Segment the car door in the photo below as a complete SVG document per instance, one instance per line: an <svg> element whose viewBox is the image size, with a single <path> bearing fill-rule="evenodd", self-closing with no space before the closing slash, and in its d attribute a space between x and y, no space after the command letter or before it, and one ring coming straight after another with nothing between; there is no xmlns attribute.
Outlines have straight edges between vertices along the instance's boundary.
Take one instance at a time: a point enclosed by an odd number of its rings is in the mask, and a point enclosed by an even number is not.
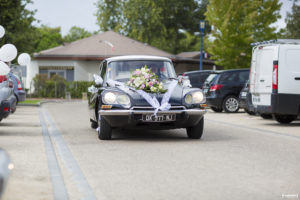
<svg viewBox="0 0 300 200"><path fill-rule="evenodd" d="M278 93L293 94L300 94L300 66L299 68L300 60L300 45L281 45L280 48L279 60L278 64Z"/></svg>

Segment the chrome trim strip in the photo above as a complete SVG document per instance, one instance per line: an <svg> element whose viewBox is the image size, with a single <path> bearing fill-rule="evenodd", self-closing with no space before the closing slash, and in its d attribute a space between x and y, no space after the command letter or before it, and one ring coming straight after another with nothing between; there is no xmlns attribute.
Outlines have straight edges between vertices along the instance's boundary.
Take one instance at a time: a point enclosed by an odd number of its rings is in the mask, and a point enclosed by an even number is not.
<svg viewBox="0 0 300 200"><path fill-rule="evenodd" d="M154 112L153 110L149 111L150 110L99 110L99 112L98 113L103 116L124 116L134 114L153 114ZM174 110L162 111L158 111L158 114L178 114L185 113L189 115L204 115L207 111L203 109L186 109L184 110Z"/></svg>

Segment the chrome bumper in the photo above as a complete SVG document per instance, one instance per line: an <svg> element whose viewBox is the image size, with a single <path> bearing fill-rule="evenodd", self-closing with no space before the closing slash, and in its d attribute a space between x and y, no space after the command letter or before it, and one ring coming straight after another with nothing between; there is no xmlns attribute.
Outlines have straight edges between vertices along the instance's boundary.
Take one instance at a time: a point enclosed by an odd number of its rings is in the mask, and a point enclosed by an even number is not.
<svg viewBox="0 0 300 200"><path fill-rule="evenodd" d="M135 114L154 114L154 111L152 110L136 110L130 109L128 110L98 110L100 111L98 113L102 116L123 116ZM204 115L207 111L204 109L184 109L182 110L174 110L162 111L158 111L157 114L180 114L185 113L189 115Z"/></svg>

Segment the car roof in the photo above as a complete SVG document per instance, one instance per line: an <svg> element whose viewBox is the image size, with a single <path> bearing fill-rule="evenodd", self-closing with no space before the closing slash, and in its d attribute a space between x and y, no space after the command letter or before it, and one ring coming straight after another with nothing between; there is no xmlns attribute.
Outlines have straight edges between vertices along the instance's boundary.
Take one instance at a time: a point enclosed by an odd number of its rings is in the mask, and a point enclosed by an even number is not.
<svg viewBox="0 0 300 200"><path fill-rule="evenodd" d="M213 70L200 70L202 71L198 70L194 70L196 71L192 71L184 72L184 74L188 74L197 73L203 73L212 72L216 72Z"/></svg>
<svg viewBox="0 0 300 200"><path fill-rule="evenodd" d="M133 60L161 60L171 62L171 60L169 58L156 56L140 55L130 55L128 56L121 56L111 57L106 59L108 62L115 61Z"/></svg>

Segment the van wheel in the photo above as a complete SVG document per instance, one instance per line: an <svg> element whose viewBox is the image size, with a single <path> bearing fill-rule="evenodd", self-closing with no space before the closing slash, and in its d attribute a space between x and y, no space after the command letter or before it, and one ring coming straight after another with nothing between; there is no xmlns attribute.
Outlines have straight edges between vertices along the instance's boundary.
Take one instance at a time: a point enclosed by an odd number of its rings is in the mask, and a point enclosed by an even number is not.
<svg viewBox="0 0 300 200"><path fill-rule="evenodd" d="M98 134L98 138L101 140L111 140L112 134L112 129L109 124L105 121L106 120L102 118L101 120L101 117L99 121Z"/></svg>
<svg viewBox="0 0 300 200"><path fill-rule="evenodd" d="M221 108L211 107L211 109L215 112L222 112L224 110Z"/></svg>
<svg viewBox="0 0 300 200"><path fill-rule="evenodd" d="M187 134L190 139L200 139L202 137L204 124L204 118L203 116L201 120L200 120L198 124L193 127L190 127L186 128Z"/></svg>
<svg viewBox="0 0 300 200"><path fill-rule="evenodd" d="M223 103L223 110L224 108L225 112L230 113L234 113L238 112L239 108L239 101L237 97L233 96L229 96L227 97L226 97Z"/></svg>
<svg viewBox="0 0 300 200"><path fill-rule="evenodd" d="M270 114L260 114L260 116L264 119L272 119L272 115Z"/></svg>
<svg viewBox="0 0 300 200"><path fill-rule="evenodd" d="M284 124L288 124L295 120L297 117L297 115L279 115L275 114L274 116L277 122L278 121L280 123Z"/></svg>

